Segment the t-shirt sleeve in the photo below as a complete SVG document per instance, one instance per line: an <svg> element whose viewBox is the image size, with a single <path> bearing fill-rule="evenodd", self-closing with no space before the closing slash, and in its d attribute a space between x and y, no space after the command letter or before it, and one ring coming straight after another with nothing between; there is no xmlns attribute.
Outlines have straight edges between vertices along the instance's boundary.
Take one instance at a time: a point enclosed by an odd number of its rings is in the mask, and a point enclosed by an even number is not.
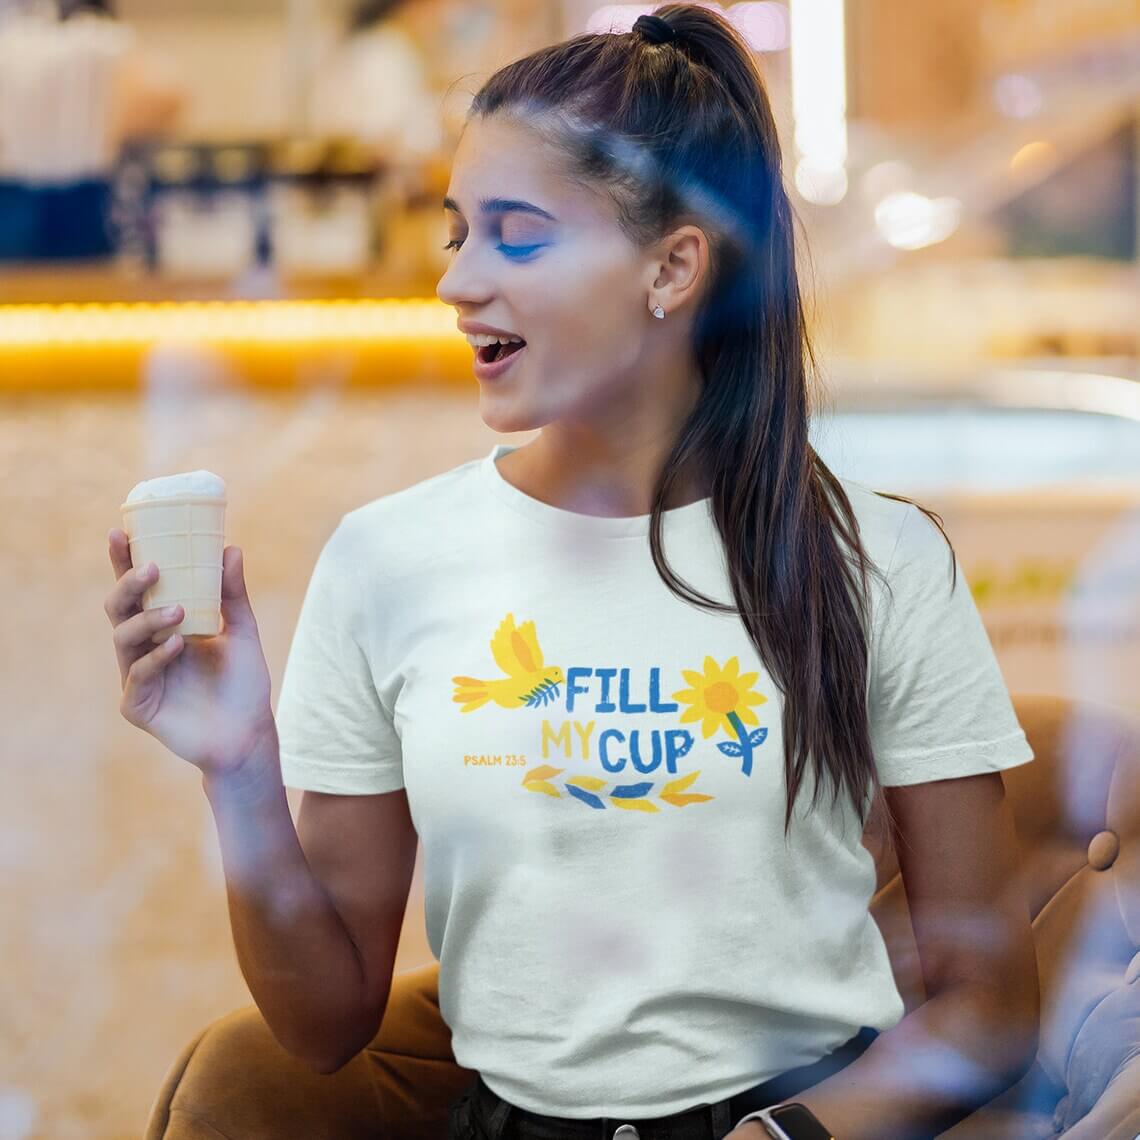
<svg viewBox="0 0 1140 1140"><path fill-rule="evenodd" d="M369 794L389 792L404 787L401 744L390 709L386 708L375 686L371 665L362 645L362 616L364 609L358 546L348 539L343 520L320 553L305 593L283 675L275 714L284 786L339 794Z"/></svg>
<svg viewBox="0 0 1140 1140"><path fill-rule="evenodd" d="M868 703L872 744L882 785L904 785L1006 769L1033 760L1033 752L1020 725L991 644L961 566L936 523L909 503L886 574L890 589L881 589L871 656ZM956 568L956 584L950 566Z"/></svg>

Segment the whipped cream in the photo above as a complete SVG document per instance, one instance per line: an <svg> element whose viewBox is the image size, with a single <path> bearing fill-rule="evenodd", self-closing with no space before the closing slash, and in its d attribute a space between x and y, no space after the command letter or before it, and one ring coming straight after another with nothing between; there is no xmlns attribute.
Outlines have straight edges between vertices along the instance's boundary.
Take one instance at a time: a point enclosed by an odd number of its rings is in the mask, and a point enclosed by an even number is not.
<svg viewBox="0 0 1140 1140"><path fill-rule="evenodd" d="M141 481L132 488L125 501L128 503L148 499L155 499L188 494L225 498L226 491L225 481L219 476L207 470L201 469L195 471L168 475Z"/></svg>

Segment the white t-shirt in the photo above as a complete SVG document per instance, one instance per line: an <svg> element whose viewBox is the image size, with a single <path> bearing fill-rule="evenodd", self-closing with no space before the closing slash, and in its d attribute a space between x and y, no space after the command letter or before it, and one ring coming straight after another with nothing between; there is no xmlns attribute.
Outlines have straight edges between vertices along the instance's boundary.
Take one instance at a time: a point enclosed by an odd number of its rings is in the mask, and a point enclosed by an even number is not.
<svg viewBox="0 0 1140 1140"><path fill-rule="evenodd" d="M427 937L440 965L440 1007L458 1064L480 1072L490 1089L524 1109L560 1117L659 1116L722 1099L832 1051L864 1026L889 1029L904 1013L883 940L868 909L877 874L849 800L824 786L812 811L810 778L801 789L787 845L780 695L737 616L699 610L668 592L649 556L648 519L589 516L547 505L506 482L493 461L511 449L500 443L484 456L347 513L322 551L305 594L276 709L285 786L366 795L404 788L423 851ZM906 784L1005 769L1033 759L963 573L950 593L950 550L938 529L918 510L844 479L869 554L893 584L894 606L888 613L873 577L874 630L869 694L872 741L884 785ZM678 575L718 601L732 602L722 545L706 499L665 513L665 552Z"/></svg>

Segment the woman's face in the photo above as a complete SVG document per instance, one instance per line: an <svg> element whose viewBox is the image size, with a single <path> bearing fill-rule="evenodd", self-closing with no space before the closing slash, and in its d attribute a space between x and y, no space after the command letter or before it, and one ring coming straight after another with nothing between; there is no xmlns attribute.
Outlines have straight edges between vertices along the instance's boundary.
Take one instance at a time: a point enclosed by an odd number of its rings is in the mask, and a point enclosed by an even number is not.
<svg viewBox="0 0 1140 1140"><path fill-rule="evenodd" d="M457 209L445 208L450 240L460 243L436 288L439 299L456 308L460 322L478 322L515 334L527 343L512 366L500 377L480 382L482 418L498 432L531 430L556 420L607 426L604 435L622 427L645 430L643 405L647 400L646 377L652 377L658 401L668 406L667 389L685 370L688 332L677 315L660 322L650 312L658 298L668 310L681 302L674 277L685 278L686 241L682 238L680 259L655 251L637 251L619 228L612 203L560 177L557 157L534 132L510 120L469 120L456 149L447 198ZM503 199L535 207L482 211L483 199Z"/></svg>

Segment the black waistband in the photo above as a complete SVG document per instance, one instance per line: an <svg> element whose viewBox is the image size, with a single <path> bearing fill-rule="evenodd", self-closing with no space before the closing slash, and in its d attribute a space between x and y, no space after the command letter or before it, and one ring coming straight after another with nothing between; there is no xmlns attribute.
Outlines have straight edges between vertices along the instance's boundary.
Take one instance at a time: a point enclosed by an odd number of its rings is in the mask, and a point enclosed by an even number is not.
<svg viewBox="0 0 1140 1140"><path fill-rule="evenodd" d="M785 1072L728 1098L732 1124L741 1116L780 1101L786 1100L843 1068L861 1054L878 1035L879 1031L870 1027L865 1027L841 1046L817 1061ZM707 1120L711 1105L703 1105L665 1116L641 1119L627 1117L578 1119L554 1117L536 1113L511 1105L511 1118L542 1124L548 1128L563 1131L567 1140L573 1140L575 1136L593 1137L612 1124L614 1128L625 1121L639 1127L656 1126L674 1126L679 1127ZM480 1107L480 1115L485 1119L504 1101L486 1085L481 1075L476 1074L475 1097Z"/></svg>
<svg viewBox="0 0 1140 1140"><path fill-rule="evenodd" d="M778 1075L730 1098L730 1104L736 1120L739 1116L781 1101L787 1100L843 1068L865 1051L879 1034L878 1030L871 1027L862 1027L858 1033L838 1048L819 1060Z"/></svg>

